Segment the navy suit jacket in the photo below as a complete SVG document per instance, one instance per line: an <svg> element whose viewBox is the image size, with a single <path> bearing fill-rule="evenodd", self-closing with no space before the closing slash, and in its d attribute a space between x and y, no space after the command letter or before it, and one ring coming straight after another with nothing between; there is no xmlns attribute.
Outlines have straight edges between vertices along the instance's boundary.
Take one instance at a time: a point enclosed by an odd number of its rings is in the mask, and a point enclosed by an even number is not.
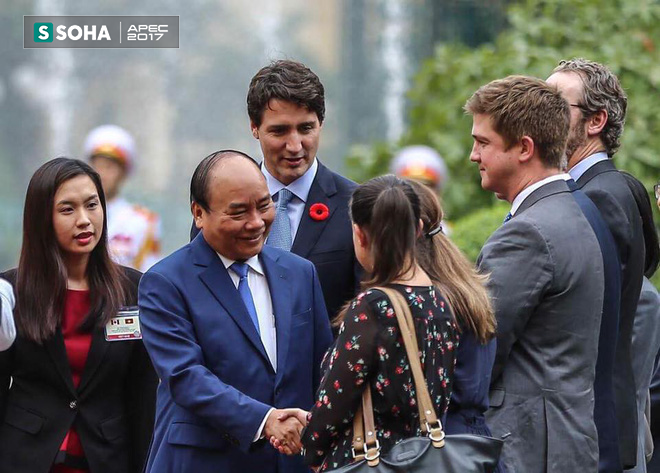
<svg viewBox="0 0 660 473"><path fill-rule="evenodd" d="M594 417L598 433L599 449L599 473L614 473L622 471L619 449L613 380L613 373L618 335L619 315L621 292L621 279L620 264L614 239L597 207L583 192L579 190L572 179L567 182L575 199L596 235L603 257L604 281L604 293L602 315L599 337L594 389L595 402Z"/></svg>
<svg viewBox="0 0 660 473"><path fill-rule="evenodd" d="M644 267L645 251L641 219L637 205L625 179L618 171L610 159L596 163L577 180L577 185L593 202L600 212L615 240L621 265L622 281L619 328L614 366L614 387L619 437L619 450L624 469L635 466L637 459L637 440L638 430L636 392L632 361L632 334L636 309L641 291Z"/></svg>
<svg viewBox="0 0 660 473"><path fill-rule="evenodd" d="M329 316L333 318L345 303L350 300L357 294L361 275L361 268L355 256L352 238L352 227L348 210L349 201L353 191L357 187L356 183L330 170L319 161L316 175L313 181L291 251L314 263L318 274ZM310 206L316 203L323 203L329 208L329 218L320 221L314 220L310 215ZM200 232L192 223L191 240Z"/></svg>
<svg viewBox="0 0 660 473"><path fill-rule="evenodd" d="M311 263L286 251L264 246L259 257L265 272L272 300L277 336L277 373L273 369L256 330L238 292L221 260L200 234L193 241L154 266L144 275L139 288L139 301L145 344L161 381L158 389L156 423L146 471L154 473L183 472L207 473L256 471L270 473L308 472L299 456L288 457L279 454L264 440L252 441L269 408L299 407L308 410L312 405L320 377L319 369L321 358L333 339L316 272Z"/></svg>

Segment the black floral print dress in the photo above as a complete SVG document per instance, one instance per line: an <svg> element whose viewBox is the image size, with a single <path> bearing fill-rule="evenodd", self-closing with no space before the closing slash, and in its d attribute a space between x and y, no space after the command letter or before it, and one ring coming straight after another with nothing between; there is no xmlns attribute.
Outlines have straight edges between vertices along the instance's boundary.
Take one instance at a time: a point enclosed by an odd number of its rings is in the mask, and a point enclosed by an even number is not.
<svg viewBox="0 0 660 473"><path fill-rule="evenodd" d="M396 443L406 438L421 435L415 390L408 359L394 312L388 299L381 290L369 290L360 294L351 302L335 343L327 352L322 363L323 375L314 405L308 416L309 422L302 435L306 463L312 466L320 466L321 471L337 468L352 462L352 418L360 403L363 389L371 388L377 434L382 453L386 453ZM458 328L446 302L434 286L416 286L390 285L403 294L411 307L423 368L431 396L439 418L446 412L450 399L459 334Z"/></svg>

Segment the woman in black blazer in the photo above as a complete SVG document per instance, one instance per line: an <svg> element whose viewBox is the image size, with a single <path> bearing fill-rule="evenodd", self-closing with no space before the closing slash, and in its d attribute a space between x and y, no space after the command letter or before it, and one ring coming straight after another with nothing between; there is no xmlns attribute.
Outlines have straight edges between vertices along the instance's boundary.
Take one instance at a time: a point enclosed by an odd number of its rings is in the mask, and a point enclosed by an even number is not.
<svg viewBox="0 0 660 473"><path fill-rule="evenodd" d="M17 331L16 340L10 349L0 353L0 473L137 473L142 471L152 432L157 380L139 333L139 316L126 308L137 305L137 287L141 273L114 264L108 255L105 199L98 174L82 161L58 158L45 164L35 172L28 187L24 211L23 244L18 268L0 275L12 283L17 300L14 315Z"/></svg>

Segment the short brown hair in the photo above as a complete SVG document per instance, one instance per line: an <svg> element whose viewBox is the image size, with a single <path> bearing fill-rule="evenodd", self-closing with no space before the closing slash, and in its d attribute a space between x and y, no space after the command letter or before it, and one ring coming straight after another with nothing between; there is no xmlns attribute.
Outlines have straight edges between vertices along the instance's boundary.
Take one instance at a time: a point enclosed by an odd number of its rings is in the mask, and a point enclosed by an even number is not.
<svg viewBox="0 0 660 473"><path fill-rule="evenodd" d="M511 147L525 136L532 138L542 160L546 167L561 168L565 166L565 152L570 124L570 112L568 104L555 87L549 85L540 79L523 76L510 76L503 79L495 80L479 88L466 103L464 107L466 113L473 115L489 115L495 131L502 136L507 147Z"/></svg>
<svg viewBox="0 0 660 473"><path fill-rule="evenodd" d="M250 82L247 98L247 105L249 118L256 126L260 126L264 111L272 98L294 103L316 113L321 125L323 122L325 113L324 88L318 76L302 63L290 60L280 60L272 62L257 72Z"/></svg>
<svg viewBox="0 0 660 473"><path fill-rule="evenodd" d="M582 95L579 105L584 115L588 117L602 110L606 110L608 115L607 121L600 135L607 152L608 156L612 157L617 151L620 146L620 138L623 132L627 107L627 97L617 77L604 65L581 58L576 58L569 60L562 60L552 73L567 73L572 72L578 74L583 84Z"/></svg>

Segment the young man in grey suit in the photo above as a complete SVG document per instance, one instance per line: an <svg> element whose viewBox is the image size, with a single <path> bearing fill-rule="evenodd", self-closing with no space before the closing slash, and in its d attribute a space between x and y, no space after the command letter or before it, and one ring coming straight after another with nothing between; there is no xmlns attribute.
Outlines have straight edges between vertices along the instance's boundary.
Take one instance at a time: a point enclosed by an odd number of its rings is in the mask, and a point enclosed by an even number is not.
<svg viewBox="0 0 660 473"><path fill-rule="evenodd" d="M622 285L619 327L613 376L620 458L624 469L634 467L637 459L637 414L635 384L631 348L634 320L641 289L644 269L644 243L641 218L634 198L624 178L614 166L612 159L619 147L626 114L627 98L616 76L603 65L583 59L574 59L567 61L562 61L546 82L557 86L569 104L571 112L571 127L566 151L569 173L579 187L598 207L616 242L622 271Z"/></svg>
<svg viewBox="0 0 660 473"><path fill-rule="evenodd" d="M518 473L565 472L593 472L597 470L598 454L597 434L593 416L594 402L593 386L604 288L602 255L596 236L570 191L562 172L569 125L569 107L557 90L540 80L521 76L513 76L487 84L476 91L464 107L473 117L473 148L469 159L479 165L482 187L513 204L504 224L488 239L478 259L479 269L490 276L489 285L498 323L498 344L491 385L491 408L486 415L494 435L505 440L503 459L508 471Z"/></svg>

